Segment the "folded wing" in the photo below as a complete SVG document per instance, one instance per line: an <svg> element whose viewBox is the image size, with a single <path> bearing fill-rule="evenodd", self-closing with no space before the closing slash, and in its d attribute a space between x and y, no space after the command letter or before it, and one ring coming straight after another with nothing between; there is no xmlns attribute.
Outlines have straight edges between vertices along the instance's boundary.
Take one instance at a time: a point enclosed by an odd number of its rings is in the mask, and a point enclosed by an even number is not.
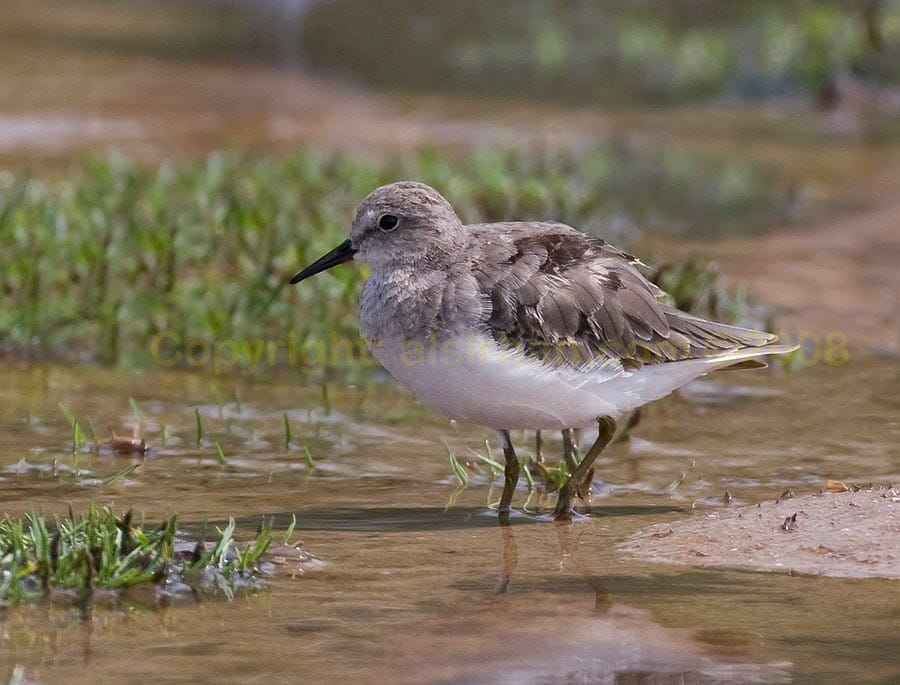
<svg viewBox="0 0 900 685"><path fill-rule="evenodd" d="M471 226L472 241L481 248L471 267L489 311L487 325L491 334L501 345L518 347L531 356L539 356L545 363L573 365L616 364L626 369L688 359L715 358L746 348L764 348L778 340L773 334L711 322L659 303L663 292L636 269L637 259L595 238L558 223L513 223Z"/></svg>

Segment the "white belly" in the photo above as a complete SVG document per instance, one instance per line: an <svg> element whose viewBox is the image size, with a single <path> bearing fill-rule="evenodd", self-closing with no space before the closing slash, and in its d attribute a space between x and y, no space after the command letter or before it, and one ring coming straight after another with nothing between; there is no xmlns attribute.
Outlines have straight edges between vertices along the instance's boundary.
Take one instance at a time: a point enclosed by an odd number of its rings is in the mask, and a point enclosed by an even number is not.
<svg viewBox="0 0 900 685"><path fill-rule="evenodd" d="M502 349L486 336L440 342L414 341L373 347L372 352L392 375L430 408L451 418L497 429L532 429L553 430L593 426L600 415L616 418L646 403L664 396L702 374L735 361L730 355L714 360L690 360L645 366L635 371L626 371L617 363L598 364L586 370L574 368L556 368L525 357L516 351Z"/></svg>

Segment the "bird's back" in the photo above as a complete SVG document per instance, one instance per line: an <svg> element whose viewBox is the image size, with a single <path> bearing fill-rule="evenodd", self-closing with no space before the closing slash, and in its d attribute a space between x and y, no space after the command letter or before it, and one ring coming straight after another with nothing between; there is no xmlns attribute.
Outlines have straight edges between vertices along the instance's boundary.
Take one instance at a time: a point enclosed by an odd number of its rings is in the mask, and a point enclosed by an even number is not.
<svg viewBox="0 0 900 685"><path fill-rule="evenodd" d="M532 354L543 354L547 363L564 363L578 366L610 361L630 370L649 364L721 357L743 350L757 350L763 356L770 347L777 353L777 335L705 320L659 302L664 293L637 270L638 260L601 240L556 222L474 224L470 228L471 268L484 298L489 302L488 329L499 344L518 346Z"/></svg>

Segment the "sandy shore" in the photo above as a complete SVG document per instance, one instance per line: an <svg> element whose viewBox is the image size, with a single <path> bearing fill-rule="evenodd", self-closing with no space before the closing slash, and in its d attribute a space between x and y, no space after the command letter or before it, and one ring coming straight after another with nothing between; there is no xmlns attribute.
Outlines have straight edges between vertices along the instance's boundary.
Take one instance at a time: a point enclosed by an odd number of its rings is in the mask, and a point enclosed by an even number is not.
<svg viewBox="0 0 900 685"><path fill-rule="evenodd" d="M655 525L631 537L620 545L620 550L638 560L705 567L746 569L857 578L879 577L900 579L900 551L896 542L900 537L900 491L889 488L867 488L856 491L807 493L749 505L696 512L683 520ZM843 485L831 483L832 489L841 489Z"/></svg>

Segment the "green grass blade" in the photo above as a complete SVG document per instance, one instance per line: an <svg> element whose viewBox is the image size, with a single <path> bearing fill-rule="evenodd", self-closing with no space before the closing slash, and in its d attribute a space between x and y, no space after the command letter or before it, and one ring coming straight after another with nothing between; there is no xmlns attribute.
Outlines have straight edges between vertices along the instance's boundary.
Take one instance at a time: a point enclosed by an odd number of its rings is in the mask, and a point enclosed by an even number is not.
<svg viewBox="0 0 900 685"><path fill-rule="evenodd" d="M448 453L448 457L452 472L454 473L460 486L464 487L468 485L469 481L469 477L467 471L458 460L453 451L445 440L441 440L443 441Z"/></svg>
<svg viewBox="0 0 900 685"><path fill-rule="evenodd" d="M137 402L134 398L130 396L129 401L132 411L137 421L142 424L146 423L146 417Z"/></svg>
<svg viewBox="0 0 900 685"><path fill-rule="evenodd" d="M289 420L286 412L283 413L283 415L285 438L284 444L285 450L289 450L292 439L292 434Z"/></svg>
<svg viewBox="0 0 900 685"><path fill-rule="evenodd" d="M201 416L199 410L199 408L195 408L196 435L196 445L200 447L203 436L203 428Z"/></svg>
<svg viewBox="0 0 900 685"><path fill-rule="evenodd" d="M316 468L314 460L312 455L308 446L303 447L307 467L311 471Z"/></svg>
<svg viewBox="0 0 900 685"><path fill-rule="evenodd" d="M283 541L283 545L288 545L291 538L295 529L297 521L296 518L296 514L292 514L292 518L291 522L286 530L284 534Z"/></svg>
<svg viewBox="0 0 900 685"><path fill-rule="evenodd" d="M216 455L217 462L222 466L226 466L227 462L224 454L220 445L217 440L215 443Z"/></svg>
<svg viewBox="0 0 900 685"><path fill-rule="evenodd" d="M132 474L137 469L140 464L132 464L115 473L109 477L100 482L104 485L109 485L122 479Z"/></svg>

